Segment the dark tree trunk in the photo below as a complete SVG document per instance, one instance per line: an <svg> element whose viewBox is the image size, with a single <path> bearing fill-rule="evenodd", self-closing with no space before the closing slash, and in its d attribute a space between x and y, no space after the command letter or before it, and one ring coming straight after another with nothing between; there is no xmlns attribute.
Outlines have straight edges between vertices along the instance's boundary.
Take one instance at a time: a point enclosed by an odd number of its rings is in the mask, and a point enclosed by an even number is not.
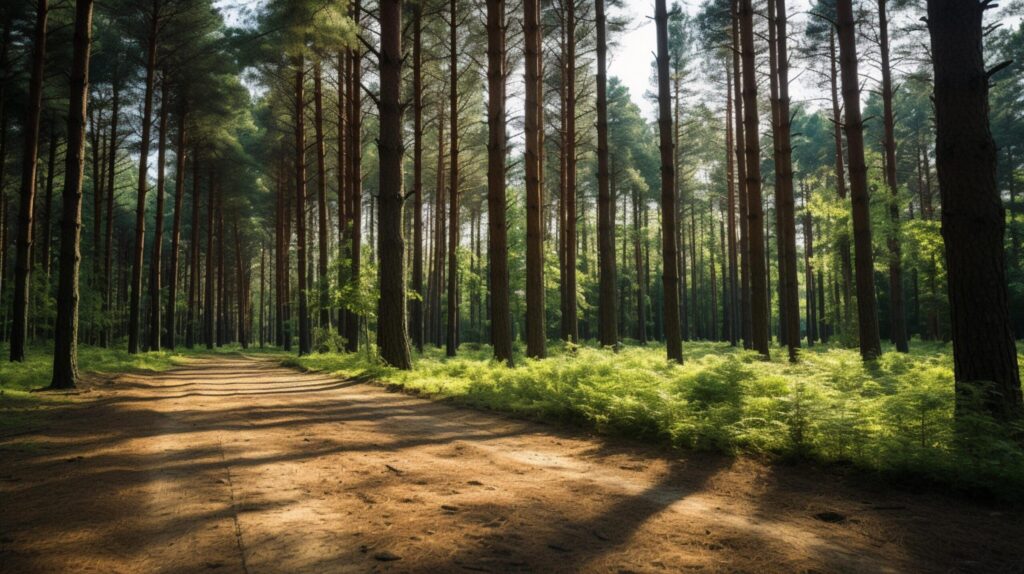
<svg viewBox="0 0 1024 574"><path fill-rule="evenodd" d="M153 107L153 95L157 55L157 36L159 28L160 0L154 0L153 7L150 17L150 27L147 43L147 54L139 163L135 233L135 242L133 247L128 334L128 352L132 354L138 353L140 349L141 296L145 234L145 198L148 186L148 160Z"/></svg>
<svg viewBox="0 0 1024 574"><path fill-rule="evenodd" d="M874 287L874 263L867 182L867 170L864 157L863 124L860 107L860 96L855 22L853 13L852 0L837 0L838 31L842 88L845 113L845 127L849 160L856 275L858 323L861 356L866 360L873 360L881 354L876 301Z"/></svg>
<svg viewBox="0 0 1024 574"><path fill-rule="evenodd" d="M401 92L402 34L402 0L382 0L380 4L381 47L380 56L380 100L379 175L380 187L378 207L379 211L378 251L380 258L380 296L378 310L377 342L382 359L390 365L402 369L410 369L412 365L406 322L406 291L404 265L404 243L402 225L403 184L402 167L403 154Z"/></svg>
<svg viewBox="0 0 1024 574"><path fill-rule="evenodd" d="M308 355L312 349L308 303L308 279L306 229L306 211L305 204L306 196L304 96L304 57L298 56L295 63L295 83L294 87L295 105L295 179L296 183L295 198L296 243L298 282L299 344L298 355Z"/></svg>
<svg viewBox="0 0 1024 574"><path fill-rule="evenodd" d="M737 346L739 338L739 299L738 254L735 227L736 227L736 200L738 180L736 176L736 159L733 154L735 144L733 125L734 100L733 93L733 79L732 68L726 63L727 87L726 135L727 175L727 220L726 224L729 274L728 283L728 309L726 321L728 338L732 346Z"/></svg>
<svg viewBox="0 0 1024 574"><path fill-rule="evenodd" d="M413 104L414 123L413 130L414 145L413 154L413 190L414 196L413 235L412 287L417 296L411 300L411 325L412 341L418 351L423 353L424 333L424 248L423 219L424 215L423 202L423 86L422 70L423 58L422 22L423 10L422 3L416 2L413 8Z"/></svg>
<svg viewBox="0 0 1024 574"><path fill-rule="evenodd" d="M348 187L349 183L348 172L348 122L347 113L348 107L347 72L350 62L345 49L338 52L336 70L338 79L337 108L338 121L337 156L337 181L338 255L340 260L338 264L338 285L340 289L345 285L346 277L344 260L346 254L345 245L348 210ZM345 325L347 312L343 304L338 310L337 333L342 336L346 334Z"/></svg>
<svg viewBox="0 0 1024 574"><path fill-rule="evenodd" d="M886 183L890 193L889 215L892 222L892 228L887 238L887 244L889 251L890 307L891 339L899 352L909 352L902 274L901 249L899 238L899 206L897 180L896 147L894 128L893 91L888 30L887 0L878 0L879 20L879 36L882 78L882 93L884 122L885 172Z"/></svg>
<svg viewBox="0 0 1024 574"><path fill-rule="evenodd" d="M103 278L104 276L103 312L110 322L101 332L101 346L107 347L112 343L114 323L112 319L114 286L113 281L113 218L114 208L118 139L118 127L120 96L120 79L117 65L115 65L112 75L112 100L110 138L107 157L108 166L107 171L107 188L105 213Z"/></svg>
<svg viewBox="0 0 1024 574"><path fill-rule="evenodd" d="M449 123L450 152L449 185L449 206L448 249L450 256L448 262L446 350L448 357L455 356L459 342L459 315L458 262L457 251L460 228L459 221L459 146L458 121L458 73L457 0L450 0L449 25Z"/></svg>
<svg viewBox="0 0 1024 574"><path fill-rule="evenodd" d="M597 52L597 87L598 177L598 227L599 285L599 343L603 346L616 347L618 342L616 318L616 269L614 235L613 200L610 189L608 138L606 54L607 50L605 4L604 0L596 0Z"/></svg>
<svg viewBox="0 0 1024 574"><path fill-rule="evenodd" d="M60 267L54 340L54 354L52 388L71 388L76 385L78 376L77 355L80 248L82 193L82 182L84 174L85 131L89 86L88 70L90 57L93 1L89 0L76 0L67 131L67 146L62 207L63 215L61 230Z"/></svg>
<svg viewBox="0 0 1024 574"><path fill-rule="evenodd" d="M783 255L780 261L780 280L784 314L780 319L781 332L784 333L790 361L797 361L797 350L800 344L799 291L796 251L795 209L792 158L790 101L789 96L789 65L787 45L787 16L785 0L774 0L778 94L776 123L778 150L776 165L777 188L776 193L776 209L780 211L779 219L778 240Z"/></svg>
<svg viewBox="0 0 1024 574"><path fill-rule="evenodd" d="M165 72L161 79L161 103L159 119L157 179L157 184L154 220L154 237L150 267L150 326L149 351L160 351L162 337L161 320L161 286L164 203L167 129L168 119L168 86Z"/></svg>
<svg viewBox="0 0 1024 574"><path fill-rule="evenodd" d="M331 326L328 269L329 246L328 239L328 218L325 143L323 123L323 109L322 72L319 60L314 63L314 114L316 146L317 172L318 251L318 287L319 327L328 332Z"/></svg>
<svg viewBox="0 0 1024 574"><path fill-rule="evenodd" d="M196 320L198 316L198 294L200 275L200 194L199 177L200 173L197 153L194 152L192 166L192 206L190 253L191 276L189 283L188 308L186 322L186 347L190 349L195 346Z"/></svg>
<svg viewBox="0 0 1024 574"><path fill-rule="evenodd" d="M936 159L942 203L941 211L948 279L958 416L969 414L973 399L978 399L983 409L997 419L1012 420L1021 417L1022 397L1016 352L1009 313L1004 251L1005 215L996 181L997 151L989 126L988 79L982 49L983 34L982 15L991 6L989 2L965 2L958 0L929 0L927 7L935 76Z"/></svg>
<svg viewBox="0 0 1024 574"><path fill-rule="evenodd" d="M546 354L546 341L544 291L543 214L543 100L541 11L540 0L524 0L525 72L525 127L526 149L525 165L526 177L526 308L526 325L527 355L534 358L544 358ZM599 9L603 0L597 0ZM599 23L602 17L599 11Z"/></svg>
<svg viewBox="0 0 1024 574"><path fill-rule="evenodd" d="M349 160L348 209L350 240L350 258L349 281L357 289L360 282L362 219L362 105L361 90L362 52L357 46L349 51L350 60L348 114L349 137L348 142ZM351 353L359 350L359 335L362 318L357 312L347 312L346 317L346 349ZM358 22L361 11L361 1L357 0L352 5L353 18Z"/></svg>
<svg viewBox="0 0 1024 574"><path fill-rule="evenodd" d="M577 52L576 43L576 0L566 0L566 34L564 83L565 81L565 148L561 151L565 158L565 195L563 199L565 206L565 291L567 295L565 332L571 342L578 343L579 339L577 296L577 244L578 240L577 223L577 165L576 106L577 102L576 69Z"/></svg>
<svg viewBox="0 0 1024 574"><path fill-rule="evenodd" d="M204 301L205 305L204 318L204 339L207 349L212 349L214 345L214 338L216 322L216 301L214 295L214 227L215 221L214 217L216 188L215 179L211 168L207 202L207 236L205 274L205 290Z"/></svg>
<svg viewBox="0 0 1024 574"><path fill-rule="evenodd" d="M506 99L505 0L487 0L488 65L488 236L489 278L491 294L491 337L495 358L508 364L512 364L512 340L509 295L508 244L507 235L505 162L507 151L506 124Z"/></svg>
<svg viewBox="0 0 1024 574"><path fill-rule="evenodd" d="M751 336L752 332L750 305L750 274L748 224L749 209L746 188L746 159L742 89L743 78L740 63L741 42L739 36L739 0L736 0L732 14L732 60L734 83L733 88L735 135L736 178L739 209L738 217L739 227L739 249L741 280L740 285L740 333L745 349L751 349L753 345Z"/></svg>
<svg viewBox="0 0 1024 574"><path fill-rule="evenodd" d="M183 205L184 194L186 147L187 143L186 132L186 113L183 107L179 111L177 132L175 179L175 198L172 227L168 281L168 292L165 345L169 350L174 350L176 346L176 305L178 281L178 265L181 230L181 213Z"/></svg>
<svg viewBox="0 0 1024 574"><path fill-rule="evenodd" d="M668 359L679 363L683 362L681 334L679 323L679 295L676 244L676 233L675 178L671 96L669 86L669 61L666 0L655 0L655 18L657 33L657 54L659 125L661 168L662 248L664 269L663 274L663 287L665 302L665 328Z"/></svg>
<svg viewBox="0 0 1024 574"><path fill-rule="evenodd" d="M51 116L48 122L50 127L49 141L47 159L47 172L45 186L43 206L38 222L39 228L36 233L39 237L40 245L37 264L41 267L45 278L45 285L49 285L51 262L52 257L50 251L53 241L53 194L56 171L56 158L58 151L59 140L56 128L56 120Z"/></svg>
<svg viewBox="0 0 1024 574"><path fill-rule="evenodd" d="M834 30L830 30L830 86L833 116L832 120L835 145L835 166L837 191L839 198L845 200L847 196L846 178L843 151L842 131L843 127L838 85L839 79L836 50L836 35ZM852 294L853 272L851 248L846 232L841 232L839 239L839 252L842 275L842 301L843 307L842 318L844 323L848 320L852 303Z"/></svg>
<svg viewBox="0 0 1024 574"><path fill-rule="evenodd" d="M767 357L769 353L767 273L766 267L759 148L756 76L754 53L753 12L750 0L740 0L739 14L741 37L741 48L744 122L745 150L746 188L748 214L747 218L751 296L751 340L753 349Z"/></svg>
<svg viewBox="0 0 1024 574"><path fill-rule="evenodd" d="M20 362L25 360L28 331L28 315L30 291L31 253L39 137L47 37L48 0L36 0L37 11L33 39L32 68L29 86L28 105L23 131L22 177L20 191L16 248L14 284L13 321L10 344L10 360Z"/></svg>

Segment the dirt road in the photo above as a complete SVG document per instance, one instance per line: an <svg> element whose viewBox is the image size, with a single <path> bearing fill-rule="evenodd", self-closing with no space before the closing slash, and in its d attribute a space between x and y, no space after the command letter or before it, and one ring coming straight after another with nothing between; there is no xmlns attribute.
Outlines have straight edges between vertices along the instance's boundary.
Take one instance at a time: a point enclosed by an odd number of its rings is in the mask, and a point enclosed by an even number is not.
<svg viewBox="0 0 1024 574"><path fill-rule="evenodd" d="M751 460L673 452L453 407L359 383L287 370L263 359L199 359L186 368L153 376L124 375L95 383L82 402L37 433L0 439L0 572L160 572L173 573L553 571L635 572L724 571L769 572L991 572L1024 570L1024 530L1014 513L930 494L882 493L848 485L837 476L805 467L766 466Z"/></svg>

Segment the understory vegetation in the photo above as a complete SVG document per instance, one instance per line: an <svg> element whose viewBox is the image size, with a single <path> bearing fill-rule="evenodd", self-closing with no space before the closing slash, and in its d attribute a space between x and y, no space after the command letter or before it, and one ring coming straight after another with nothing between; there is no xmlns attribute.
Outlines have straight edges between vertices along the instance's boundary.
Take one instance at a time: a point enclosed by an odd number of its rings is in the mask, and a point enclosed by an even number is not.
<svg viewBox="0 0 1024 574"><path fill-rule="evenodd" d="M367 379L471 406L508 412L524 417L579 424L601 432L666 443L677 447L737 453L751 453L853 466L888 479L936 483L970 493L1020 500L1024 481L1024 449L1007 436L1020 436L1022 429L1005 429L984 415L966 415L958 422L960 433L955 432L952 360L948 344L917 342L909 355L886 351L876 362L863 362L856 350L822 347L804 350L799 363L791 364L781 358L770 361L723 343L688 343L685 365L666 362L662 346L629 346L616 353L589 347L561 347L548 360L536 361L519 355L513 369L494 361L489 347L461 348L458 358L446 358L442 349L427 349L410 372L392 369L362 353L321 353L285 359L285 365Z"/></svg>

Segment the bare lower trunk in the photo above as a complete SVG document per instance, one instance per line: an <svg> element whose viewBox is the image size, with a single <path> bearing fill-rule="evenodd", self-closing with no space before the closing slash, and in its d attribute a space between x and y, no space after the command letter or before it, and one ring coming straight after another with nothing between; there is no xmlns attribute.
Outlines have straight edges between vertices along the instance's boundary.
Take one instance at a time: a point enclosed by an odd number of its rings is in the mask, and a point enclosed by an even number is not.
<svg viewBox="0 0 1024 574"><path fill-rule="evenodd" d="M525 160L526 182L526 316L527 354L534 358L544 358L546 353L545 307L544 303L543 202L542 158L543 154L543 117L542 34L540 27L541 8L539 0L524 0L525 72L526 97L525 116L526 155ZM599 7L603 0L597 0Z"/></svg>
<svg viewBox="0 0 1024 574"><path fill-rule="evenodd" d="M618 341L616 318L616 270L614 237L613 198L610 191L608 145L607 88L606 54L607 50L605 4L604 0L596 0L597 52L597 88L598 176L598 233L599 281L599 300L598 304L599 326L599 341L602 346L616 346Z"/></svg>
<svg viewBox="0 0 1024 574"><path fill-rule="evenodd" d="M679 297L676 243L676 232L675 179L671 98L669 86L669 61L666 0L656 0L655 9L655 17L657 32L657 60L658 80L659 130L661 165L662 248L664 269L663 276L663 289L665 300L665 308L664 317L668 360L679 362L683 362L681 334L679 323Z"/></svg>

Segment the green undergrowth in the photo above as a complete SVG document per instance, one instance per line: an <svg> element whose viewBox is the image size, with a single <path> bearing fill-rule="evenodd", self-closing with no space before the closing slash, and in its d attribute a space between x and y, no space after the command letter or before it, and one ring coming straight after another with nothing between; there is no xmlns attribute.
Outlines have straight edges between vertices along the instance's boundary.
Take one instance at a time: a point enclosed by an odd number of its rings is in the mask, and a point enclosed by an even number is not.
<svg viewBox="0 0 1024 574"><path fill-rule="evenodd" d="M670 444L678 447L734 453L753 453L856 467L887 480L940 484L947 488L1024 502L1024 449L1005 437L1021 429L1006 429L981 416L965 418L958 434L954 432L952 359L950 346L918 342L910 354L887 352L877 361L865 365L856 350L822 347L804 349L797 364L787 363L783 349L774 349L772 361L719 343L686 343L684 366L667 363L662 346L627 346L617 353L594 348L554 348L549 359L532 360L517 356L515 368L508 368L492 360L489 347L464 345L456 358L446 358L441 350L431 349L415 358L415 370L403 372L386 367L364 354L327 353L284 359L287 365L350 377L359 377L479 408L503 411L526 417L578 424L603 432Z"/></svg>

